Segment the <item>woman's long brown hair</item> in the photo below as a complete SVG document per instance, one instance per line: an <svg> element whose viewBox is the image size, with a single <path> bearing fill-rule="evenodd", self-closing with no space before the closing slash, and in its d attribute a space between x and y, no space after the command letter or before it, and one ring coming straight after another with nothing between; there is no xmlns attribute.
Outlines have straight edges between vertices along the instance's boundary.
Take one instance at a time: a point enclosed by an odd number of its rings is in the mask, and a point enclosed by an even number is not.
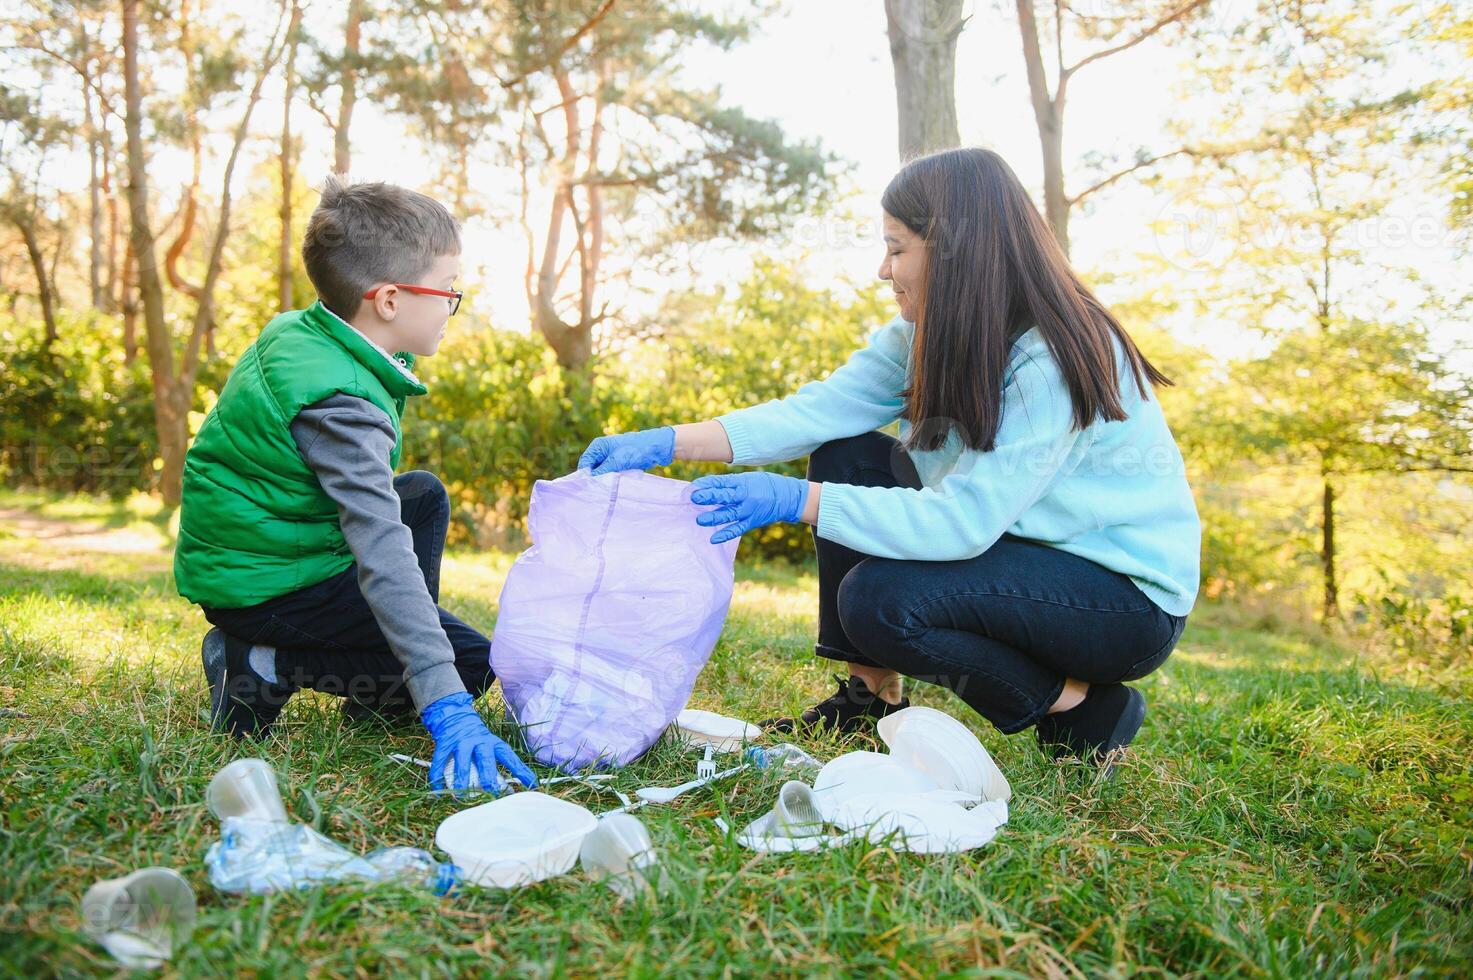
<svg viewBox="0 0 1473 980"><path fill-rule="evenodd" d="M1097 419L1124 420L1114 341L1121 345L1143 398L1148 384L1169 385L1173 382L1148 362L1115 318L1075 274L1047 224L1012 170L998 154L982 148L963 148L923 156L906 165L890 182L881 200L885 211L925 240L928 265L913 339L911 384L903 392L912 429L907 445L924 450L939 449L954 426L966 447L991 452L1001 419L1003 379L1012 342L1036 324L1070 390L1075 428L1084 429Z"/></svg>

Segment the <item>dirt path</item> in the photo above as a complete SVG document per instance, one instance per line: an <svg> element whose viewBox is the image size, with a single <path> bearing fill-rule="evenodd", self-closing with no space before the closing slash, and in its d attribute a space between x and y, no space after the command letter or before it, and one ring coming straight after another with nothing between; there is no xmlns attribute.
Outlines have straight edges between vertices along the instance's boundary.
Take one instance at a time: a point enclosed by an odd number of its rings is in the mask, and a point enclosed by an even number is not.
<svg viewBox="0 0 1473 980"><path fill-rule="evenodd" d="M44 542L48 545L69 550L88 551L115 554L133 554L164 553L168 544L159 533L151 528L128 527L110 528L100 522L71 520L51 517L20 508L0 507L0 526L18 536Z"/></svg>
<svg viewBox="0 0 1473 980"><path fill-rule="evenodd" d="M151 525L135 523L127 526L113 527L100 520L53 517L22 507L0 506L0 560L31 569L67 569L110 572L153 573L167 570L172 565L172 550L168 539Z"/></svg>

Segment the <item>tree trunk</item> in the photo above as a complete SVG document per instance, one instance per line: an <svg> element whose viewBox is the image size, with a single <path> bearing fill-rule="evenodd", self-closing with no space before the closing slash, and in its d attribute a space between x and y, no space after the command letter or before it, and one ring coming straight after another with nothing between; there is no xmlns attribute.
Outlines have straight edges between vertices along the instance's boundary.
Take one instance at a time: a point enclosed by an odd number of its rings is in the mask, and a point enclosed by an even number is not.
<svg viewBox="0 0 1473 980"><path fill-rule="evenodd" d="M1338 589L1335 540L1335 492L1329 472L1324 472L1323 477L1322 510L1322 541L1321 556L1323 575L1323 618L1326 623L1339 618Z"/></svg>
<svg viewBox="0 0 1473 980"><path fill-rule="evenodd" d="M138 73L138 24L140 0L123 0L123 33L128 175L128 197L132 250L137 271L153 385L156 433L163 465L160 477L160 490L166 506L177 506L180 501L184 456L187 440L187 407L181 411L175 378L172 343L164 316L163 290L148 211L147 165L141 133L142 117L142 96Z"/></svg>
<svg viewBox="0 0 1473 980"><path fill-rule="evenodd" d="M123 345L125 364L131 365L136 358L138 351L136 323L139 307L139 303L136 286L136 264L134 260L131 242L126 246L121 278L121 290L118 296L118 305L123 317Z"/></svg>
<svg viewBox="0 0 1473 980"><path fill-rule="evenodd" d="M902 161L933 151L955 147L960 144L955 103L955 75L957 39L966 23L963 0L885 0L888 33L896 90L899 128L899 153Z"/></svg>
<svg viewBox="0 0 1473 980"><path fill-rule="evenodd" d="M350 129L356 100L357 63L360 53L360 28L363 12L363 0L350 0L345 33L344 63L340 83L341 92L340 96L338 122L334 129L334 173L349 174L351 165Z"/></svg>
<svg viewBox="0 0 1473 980"><path fill-rule="evenodd" d="M1057 67L1059 75L1055 92L1049 91L1032 0L1015 0L1030 95L1041 146L1044 178L1045 216L1066 256L1069 250L1068 226L1069 202L1065 191L1063 167L1063 116L1068 75L1061 62Z"/></svg>
<svg viewBox="0 0 1473 980"><path fill-rule="evenodd" d="M104 308L105 312L115 312L121 307L119 267L117 261L120 226L118 203L112 182L113 162L111 142L105 127L102 134L102 188L106 205L108 224L106 262L107 276L105 293L106 299Z"/></svg>
<svg viewBox="0 0 1473 980"><path fill-rule="evenodd" d="M157 262L154 236L149 219L145 156L142 138L142 96L138 73L138 26L139 0L123 0L123 33L129 202L133 251L137 266L154 392L155 420L162 466L159 489L166 505L177 506L181 497L183 464L188 443L188 417L202 344L206 344L213 322L213 293L218 281L225 242L229 232L232 175L263 85L281 53L280 32L287 12L283 3L273 38L260 66L241 118L233 134L233 144L224 169L218 219L206 263L204 279L197 289L198 304L176 376L172 338L164 319L162 282Z"/></svg>
<svg viewBox="0 0 1473 980"><path fill-rule="evenodd" d="M577 99L567 72L559 68L553 73L559 89L566 133L566 141L559 171L559 182L553 197L536 285L536 301L533 312L536 325L556 354L561 365L571 369L581 369L592 357L592 326L580 316L578 323L563 322L556 309L556 296L562 270L559 263L562 228L569 213L575 206L573 181L577 172L583 137ZM583 230L580 225L578 248L584 250Z"/></svg>
<svg viewBox="0 0 1473 980"><path fill-rule="evenodd" d="M179 216L181 222L179 231L165 253L164 268L168 283L172 288L196 301L200 299L200 286L186 280L179 268L179 263L192 238L195 229L202 172L202 134L197 128L192 137L192 175L191 182L186 189ZM169 223L160 232L166 231Z"/></svg>
<svg viewBox="0 0 1473 980"><path fill-rule="evenodd" d="M1070 204L1065 193L1063 161L1063 124L1062 111L1057 111L1047 123L1040 122L1039 126L1044 172L1044 190L1045 216L1058 242L1067 257L1070 250L1069 228Z"/></svg>
<svg viewBox="0 0 1473 980"><path fill-rule="evenodd" d="M68 251L68 239L65 225L60 225L57 229L56 241L50 261L49 280L54 301L57 296L55 284L59 281L59 265L63 254Z"/></svg>
<svg viewBox="0 0 1473 980"><path fill-rule="evenodd" d="M103 269L104 260L101 149L99 141L97 116L93 111L93 102L90 87L84 84L83 88L89 164L89 255L88 276L91 304L95 309L106 309Z"/></svg>
<svg viewBox="0 0 1473 980"><path fill-rule="evenodd" d="M51 278L48 274L45 257L36 235L34 222L19 215L15 215L14 223L22 235L37 284L38 297L42 312L44 328L43 350L49 350L58 337L51 283Z"/></svg>
<svg viewBox="0 0 1473 980"><path fill-rule="evenodd" d="M284 312L294 308L293 282L292 195L294 177L294 150L291 126L291 110L296 80L297 37L303 12L299 3L294 3L288 33L288 48L285 72L280 157L281 198L280 203L280 235L278 245L278 310Z"/></svg>
<svg viewBox="0 0 1473 980"><path fill-rule="evenodd" d="M591 343L595 318L593 309L604 240L604 207L602 189L595 180L583 184L588 208L580 229L580 323L587 327ZM602 93L608 81L606 62L600 61L597 72L599 81L592 98L590 134L586 154L586 174L592 176L599 172L599 156L604 129Z"/></svg>
<svg viewBox="0 0 1473 980"><path fill-rule="evenodd" d="M197 301L201 296L199 286L184 279L179 269L179 262L190 242L195 228L202 175L202 157L203 125L194 113L188 117L192 167L191 181L185 192L184 201L180 211L181 226L173 241L166 249L164 267L167 280L172 288ZM195 87L195 65L196 53L191 36L191 19L190 4L186 1L179 7L179 46L182 52L185 68L185 89L192 92Z"/></svg>

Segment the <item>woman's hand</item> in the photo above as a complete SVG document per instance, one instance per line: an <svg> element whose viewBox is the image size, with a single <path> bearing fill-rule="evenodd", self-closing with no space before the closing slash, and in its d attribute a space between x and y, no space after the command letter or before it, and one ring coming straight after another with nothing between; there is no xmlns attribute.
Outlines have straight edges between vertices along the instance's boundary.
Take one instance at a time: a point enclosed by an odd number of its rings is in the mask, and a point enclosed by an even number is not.
<svg viewBox="0 0 1473 980"><path fill-rule="evenodd" d="M811 485L805 480L761 471L705 476L693 481L692 503L700 505L717 505L715 509L699 514L696 519L701 526L721 526L709 539L715 545L740 536L747 531L779 522L797 522L803 519Z"/></svg>
<svg viewBox="0 0 1473 980"><path fill-rule="evenodd" d="M633 469L646 470L655 466L667 466L673 461L675 449L675 430L670 426L660 428L599 437L591 442L579 459L578 469L591 469L593 477Z"/></svg>

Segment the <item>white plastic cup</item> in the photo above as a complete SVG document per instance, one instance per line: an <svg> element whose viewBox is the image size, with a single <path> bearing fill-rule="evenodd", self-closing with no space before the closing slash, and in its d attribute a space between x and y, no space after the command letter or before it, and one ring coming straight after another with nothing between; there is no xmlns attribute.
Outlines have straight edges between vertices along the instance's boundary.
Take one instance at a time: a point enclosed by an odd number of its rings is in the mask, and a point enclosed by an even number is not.
<svg viewBox="0 0 1473 980"><path fill-rule="evenodd" d="M773 813L775 823L787 837L808 837L823 833L824 819L818 808L812 788L805 783L794 780L785 783L780 789Z"/></svg>
<svg viewBox="0 0 1473 980"><path fill-rule="evenodd" d="M471 794L483 791L478 767L472 764L470 768L467 788L463 790L455 790L456 769L454 759L448 759L444 771L444 788L441 792L452 794L461 793ZM508 787L504 780L499 785L488 791L497 796Z"/></svg>
<svg viewBox="0 0 1473 980"><path fill-rule="evenodd" d="M123 877L97 882L85 893L81 904L84 929L123 965L133 968L153 968L162 965L191 936L196 920L195 896L187 881L171 868L149 867Z"/></svg>
<svg viewBox="0 0 1473 980"><path fill-rule="evenodd" d="M228 817L279 823L289 822L274 770L265 760L257 758L235 760L223 768L212 779L206 791L206 803L213 814L222 821Z"/></svg>
<svg viewBox="0 0 1473 980"><path fill-rule="evenodd" d="M603 881L623 898L630 899L653 886L662 885L661 872L657 868L659 858L647 829L639 819L627 813L613 813L600 819L597 827L583 838L579 858L584 871L593 879Z"/></svg>

